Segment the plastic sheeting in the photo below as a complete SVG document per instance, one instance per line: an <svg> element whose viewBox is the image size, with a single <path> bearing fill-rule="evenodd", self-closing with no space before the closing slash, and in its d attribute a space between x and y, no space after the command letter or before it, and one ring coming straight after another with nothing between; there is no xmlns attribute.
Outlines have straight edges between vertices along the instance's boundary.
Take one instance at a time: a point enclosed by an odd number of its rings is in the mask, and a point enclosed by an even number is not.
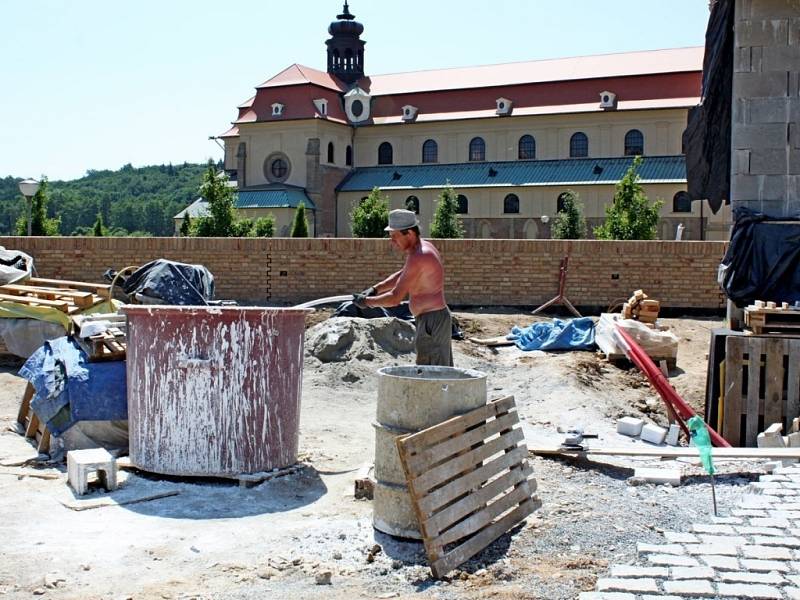
<svg viewBox="0 0 800 600"><path fill-rule="evenodd" d="M515 325L507 338L514 341L517 347L524 351L539 350L586 350L594 348L594 320L588 316L569 320L562 320L555 318L550 322L539 322L527 327L521 328Z"/></svg>
<svg viewBox="0 0 800 600"><path fill-rule="evenodd" d="M623 328L650 357L665 358L677 358L678 348L678 337L670 331L662 331L648 327L642 322L631 319L622 319L620 314L602 313L596 327L596 342L601 351L607 355L624 355L624 351L617 343L613 335L616 324Z"/></svg>
<svg viewBox="0 0 800 600"><path fill-rule="evenodd" d="M738 306L743 307L757 300L781 302L792 302L800 300L800 219L773 218L745 207L738 207L733 211L735 220L730 243L719 269L718 280L728 298Z"/></svg>
<svg viewBox="0 0 800 600"><path fill-rule="evenodd" d="M36 390L30 404L32 409L54 435L60 435L78 421L127 420L126 361L89 363L85 354L75 342L65 336L46 343L29 358L20 370L19 375L29 381Z"/></svg>
<svg viewBox="0 0 800 600"><path fill-rule="evenodd" d="M70 331L72 326L70 315L52 307L33 306L11 301L0 301L0 318L33 319L60 324L65 333ZM122 304L115 300L108 300L75 314L115 313Z"/></svg>
<svg viewBox="0 0 800 600"><path fill-rule="evenodd" d="M139 293L143 295L160 299L171 305L207 305L213 300L214 292L214 277L204 266L186 264L163 259L159 259L144 265L132 273L125 281L123 285L123 291L130 296Z"/></svg>
<svg viewBox="0 0 800 600"><path fill-rule="evenodd" d="M33 258L27 254L19 251L11 250L7 250L0 245L0 285L14 283L23 279L30 277L33 271Z"/></svg>
<svg viewBox="0 0 800 600"><path fill-rule="evenodd" d="M0 336L9 352L19 357L28 358L46 341L55 339L64 336L65 331L61 324L31 319L22 319L0 318Z"/></svg>
<svg viewBox="0 0 800 600"><path fill-rule="evenodd" d="M711 10L706 34L701 103L689 111L687 127L683 135L683 145L686 158L687 178L687 191L693 200L708 199L711 208L715 214L724 203L730 202L731 124L734 24L734 0L713 0L711 4Z"/></svg>

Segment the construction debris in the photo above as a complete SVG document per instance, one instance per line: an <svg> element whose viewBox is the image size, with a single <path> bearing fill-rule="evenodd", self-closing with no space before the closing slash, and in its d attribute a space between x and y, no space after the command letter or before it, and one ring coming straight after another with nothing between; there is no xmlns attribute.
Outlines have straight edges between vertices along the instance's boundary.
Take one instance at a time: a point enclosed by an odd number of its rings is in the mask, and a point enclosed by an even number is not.
<svg viewBox="0 0 800 600"><path fill-rule="evenodd" d="M641 290L636 290L627 302L623 304L621 313L623 319L631 319L641 321L650 327L654 327L657 320L660 308L660 301L651 299Z"/></svg>

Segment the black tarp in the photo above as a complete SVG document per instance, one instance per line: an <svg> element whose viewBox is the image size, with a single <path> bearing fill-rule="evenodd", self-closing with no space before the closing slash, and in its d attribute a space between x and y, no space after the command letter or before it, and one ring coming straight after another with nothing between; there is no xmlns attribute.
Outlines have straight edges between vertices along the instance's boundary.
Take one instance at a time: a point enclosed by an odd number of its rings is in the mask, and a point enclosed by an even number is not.
<svg viewBox="0 0 800 600"><path fill-rule="evenodd" d="M792 303L800 300L800 219L773 218L745 207L737 207L734 211L734 222L730 244L719 268L719 282L729 299L741 308L757 300Z"/></svg>
<svg viewBox="0 0 800 600"><path fill-rule="evenodd" d="M717 0L712 3L706 34L701 103L689 110L686 129L683 134L683 150L685 155L687 175L687 192L693 200L707 199L713 212L717 212L723 203L730 203L731 137L731 111L732 101L734 0Z"/></svg>
<svg viewBox="0 0 800 600"><path fill-rule="evenodd" d="M160 299L171 305L207 305L213 300L214 292L214 277L203 265L193 265L176 262L164 259L158 259L144 265L132 273L125 281L121 289L130 296L138 292L146 296Z"/></svg>

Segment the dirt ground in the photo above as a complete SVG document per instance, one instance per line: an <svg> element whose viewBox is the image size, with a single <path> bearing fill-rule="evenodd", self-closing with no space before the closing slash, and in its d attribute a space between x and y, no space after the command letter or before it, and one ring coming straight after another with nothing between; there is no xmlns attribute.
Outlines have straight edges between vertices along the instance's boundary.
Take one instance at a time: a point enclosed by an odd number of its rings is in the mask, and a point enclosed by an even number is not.
<svg viewBox="0 0 800 600"><path fill-rule="evenodd" d="M373 459L378 367L411 363L409 330L381 320L335 324L327 311L318 311L308 319L300 431L300 456L304 469L248 489L227 481L166 477L125 469L122 488L111 496L122 502L160 494L174 495L137 503L89 508L89 504L109 495L99 490L77 499L66 485L65 465L37 461L35 449L12 428L24 386L12 365L0 370L0 597L77 599L222 598L491 598L570 599L592 588L609 563L634 562L636 541L658 542L662 530L678 530L711 514L710 487L697 464L677 463L686 477L682 486L631 485L632 467L659 461L608 459L603 462L531 457L543 508L442 581L431 578L421 544L396 540L372 530L370 502L352 498L356 470ZM666 419L660 399L636 370L611 365L595 352L523 352L513 347L488 348L465 341L454 341L456 366L487 372L490 397L514 394L529 448L557 444L563 437L556 428L580 425L601 437L594 444L610 446L635 443L615 433L615 420L629 414L665 425ZM670 372L670 383L699 411L703 408L709 333L719 319L663 319L680 338L677 366ZM456 311L459 326L470 336L487 337L506 334L513 325L530 325L535 319L524 312ZM722 516L762 468L759 463L718 464L717 496Z"/></svg>

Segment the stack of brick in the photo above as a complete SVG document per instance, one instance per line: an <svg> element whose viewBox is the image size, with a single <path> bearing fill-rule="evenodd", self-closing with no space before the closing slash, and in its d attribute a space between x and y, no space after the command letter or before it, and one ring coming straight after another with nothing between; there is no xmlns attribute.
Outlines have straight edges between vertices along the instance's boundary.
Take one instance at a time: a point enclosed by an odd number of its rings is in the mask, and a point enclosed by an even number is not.
<svg viewBox="0 0 800 600"><path fill-rule="evenodd" d="M649 299L647 295L641 290L636 290L627 302L624 303L622 309L622 317L625 319L632 319L641 321L649 326L653 327L657 320L660 308L660 302L657 300Z"/></svg>

